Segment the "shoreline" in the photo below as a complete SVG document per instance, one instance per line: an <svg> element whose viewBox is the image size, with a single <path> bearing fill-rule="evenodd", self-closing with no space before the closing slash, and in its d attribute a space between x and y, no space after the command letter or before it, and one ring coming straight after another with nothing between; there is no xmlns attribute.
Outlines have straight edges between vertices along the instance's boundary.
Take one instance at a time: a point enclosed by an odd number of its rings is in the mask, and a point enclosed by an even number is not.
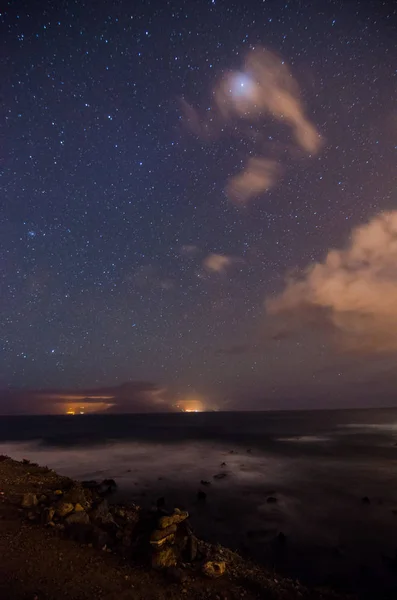
<svg viewBox="0 0 397 600"><path fill-rule="evenodd" d="M293 580L279 576L242 558L237 554L217 544L210 544L196 538L189 525L188 515L176 509L171 513L160 506L148 511L142 511L135 505L108 505L103 491L59 475L54 471L26 461L18 462L6 457L0 457L0 545L4 559L0 567L2 576L0 590L3 596L22 600L31 594L39 600L62 599L62 586L66 586L68 599L92 598L121 599L177 598L233 600L239 598L250 600L266 597L283 600L321 598L329 600L348 597L329 590L310 589ZM50 568L56 558L57 569ZM114 482L108 481L108 488L112 488Z"/></svg>

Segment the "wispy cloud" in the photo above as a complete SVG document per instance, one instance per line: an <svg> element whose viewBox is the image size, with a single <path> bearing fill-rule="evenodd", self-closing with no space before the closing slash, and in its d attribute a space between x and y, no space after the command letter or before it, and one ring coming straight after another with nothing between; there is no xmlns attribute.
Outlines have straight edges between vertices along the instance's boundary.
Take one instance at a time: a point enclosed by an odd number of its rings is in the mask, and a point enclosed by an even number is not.
<svg viewBox="0 0 397 600"><path fill-rule="evenodd" d="M181 246L180 251L181 255L190 257L194 256L200 252L200 248L196 245L192 244L186 244Z"/></svg>
<svg viewBox="0 0 397 600"><path fill-rule="evenodd" d="M301 278L288 280L282 294L272 299L268 299L266 305L269 314L297 316L302 325L315 314L326 325L331 325L334 333L346 349L362 352L397 352L397 210L378 215L365 225L353 229L350 243L346 249L329 251L324 261L309 267Z"/></svg>
<svg viewBox="0 0 397 600"><path fill-rule="evenodd" d="M226 190L227 194L231 201L237 204L245 204L254 197L274 186L278 178L280 168L277 162L263 158L250 158L245 169L230 179L227 185Z"/></svg>
<svg viewBox="0 0 397 600"><path fill-rule="evenodd" d="M258 48L249 52L246 58L243 71L239 72L231 72L224 77L215 91L216 104L226 119L235 116L250 120L263 118L266 113L280 122L288 124L292 129L297 143L308 153L317 153L322 146L322 139L316 128L306 115L304 107L300 97L299 87L285 61L274 53L262 48Z"/></svg>
<svg viewBox="0 0 397 600"><path fill-rule="evenodd" d="M319 152L323 142L321 136L307 115L300 94L298 85L284 60L275 54L263 48L258 48L248 52L242 71L232 71L224 75L213 91L215 105L207 118L200 117L199 112L185 101L181 104L188 127L197 135L209 140L222 130L221 123L249 121L251 127L248 136L261 139L260 129L269 118L290 127L297 146L307 154L313 155ZM276 185L281 169L279 164L270 156L264 155L265 143L257 157L248 159L245 168L231 179L226 186L226 191L233 202L243 204ZM242 125L240 131L241 135L247 135L247 130ZM256 131L251 130L255 123L257 127Z"/></svg>
<svg viewBox="0 0 397 600"><path fill-rule="evenodd" d="M225 255L212 253L205 258L203 262L203 266L206 271L214 273L221 273L225 272L228 268L240 260L235 257Z"/></svg>

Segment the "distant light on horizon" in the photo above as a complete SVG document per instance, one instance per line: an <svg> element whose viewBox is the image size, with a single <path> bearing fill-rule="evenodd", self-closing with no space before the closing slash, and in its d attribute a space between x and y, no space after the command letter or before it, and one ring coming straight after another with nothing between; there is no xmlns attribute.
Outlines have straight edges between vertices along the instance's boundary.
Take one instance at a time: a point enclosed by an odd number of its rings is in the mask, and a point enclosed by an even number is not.
<svg viewBox="0 0 397 600"><path fill-rule="evenodd" d="M197 394L189 395L181 400L175 405L181 412L192 413L204 412L208 407L206 402L205 402L203 397Z"/></svg>
<svg viewBox="0 0 397 600"><path fill-rule="evenodd" d="M99 402L91 402L83 406L79 404L75 403L70 403L65 405L61 413L69 415L83 415L97 413L104 413L115 404L113 403L102 402L98 401Z"/></svg>

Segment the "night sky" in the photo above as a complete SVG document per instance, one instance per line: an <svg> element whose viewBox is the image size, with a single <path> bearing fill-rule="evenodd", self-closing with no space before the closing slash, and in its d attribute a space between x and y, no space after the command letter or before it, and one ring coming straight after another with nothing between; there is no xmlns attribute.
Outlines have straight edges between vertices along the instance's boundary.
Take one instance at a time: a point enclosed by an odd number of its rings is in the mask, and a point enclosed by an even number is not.
<svg viewBox="0 0 397 600"><path fill-rule="evenodd" d="M0 8L1 83L0 178L1 196L0 231L0 387L92 389L143 380L167 390L167 398L197 394L211 407L263 408L355 404L389 404L396 386L396 340L387 338L391 328L397 337L397 169L397 10L393 2L192 1L65 2L9 2ZM330 302L327 254L332 247L341 251L344 273L359 275L358 297L340 307L341 288ZM363 238L384 210L389 211L385 222L388 236L379 259L378 247L357 258L353 237L360 226ZM321 296L306 268L321 267L326 296ZM379 307L378 300L395 294L396 304ZM293 273L304 280L286 283L286 275ZM363 302L367 290L379 295Z"/></svg>

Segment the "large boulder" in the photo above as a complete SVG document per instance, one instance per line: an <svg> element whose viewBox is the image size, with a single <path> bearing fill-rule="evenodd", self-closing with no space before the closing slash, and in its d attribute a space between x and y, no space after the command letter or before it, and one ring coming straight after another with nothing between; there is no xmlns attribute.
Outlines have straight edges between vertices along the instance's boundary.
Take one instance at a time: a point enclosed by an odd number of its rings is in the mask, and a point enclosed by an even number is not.
<svg viewBox="0 0 397 600"><path fill-rule="evenodd" d="M185 551L187 560L188 562L192 562L196 560L198 551L198 541L196 537L192 534L188 536L188 540Z"/></svg>
<svg viewBox="0 0 397 600"><path fill-rule="evenodd" d="M37 506L38 502L38 500L36 494L32 493L25 493L22 498L21 505L24 508L31 508Z"/></svg>
<svg viewBox="0 0 397 600"><path fill-rule="evenodd" d="M166 547L155 552L152 555L151 563L153 568L162 569L175 566L177 563L177 558L173 546L166 546Z"/></svg>
<svg viewBox="0 0 397 600"><path fill-rule="evenodd" d="M81 483L82 487L86 489L96 493L102 496L114 492L117 487L117 485L114 479L106 479L99 483L95 480L83 481Z"/></svg>
<svg viewBox="0 0 397 600"><path fill-rule="evenodd" d="M53 522L53 520L55 513L55 508L52 506L48 507L44 507L44 508L41 512L41 522L46 525L47 525Z"/></svg>
<svg viewBox="0 0 397 600"><path fill-rule="evenodd" d="M102 499L94 505L90 513L90 517L92 521L100 523L113 523L114 521L113 516L109 509L108 503L106 499Z"/></svg>
<svg viewBox="0 0 397 600"><path fill-rule="evenodd" d="M87 489L95 491L98 489L99 485L99 483L95 480L85 480L87 481L82 481L81 484L84 489Z"/></svg>
<svg viewBox="0 0 397 600"><path fill-rule="evenodd" d="M74 524L89 524L90 520L88 514L84 511L80 511L78 512L74 512L65 517L65 523L69 525Z"/></svg>
<svg viewBox="0 0 397 600"><path fill-rule="evenodd" d="M175 538L175 534L177 530L177 526L178 525L174 524L162 529L158 529L153 531L150 537L150 544L156 547L159 547L163 545L167 542L169 543L173 542Z"/></svg>
<svg viewBox="0 0 397 600"><path fill-rule="evenodd" d="M116 490L117 486L117 485L114 479L104 479L101 484L101 487L104 492L110 493Z"/></svg>
<svg viewBox="0 0 397 600"><path fill-rule="evenodd" d="M177 524L181 523L189 517L189 513L186 511L182 511L178 509L175 509L173 514L160 517L158 521L158 525L159 529L164 529Z"/></svg>
<svg viewBox="0 0 397 600"><path fill-rule="evenodd" d="M86 495L85 491L82 486L78 485L73 485L70 489L64 492L63 496L63 500L70 503L74 505L79 504L84 508L82 509L87 509L90 507L90 503L87 498L88 494Z"/></svg>
<svg viewBox="0 0 397 600"><path fill-rule="evenodd" d="M62 500L56 505L56 509L55 512L58 517L62 518L71 513L74 511L74 506L73 504L69 502L65 502Z"/></svg>
<svg viewBox="0 0 397 600"><path fill-rule="evenodd" d="M225 573L226 569L226 565L224 561L207 561L203 566L203 570L204 574L211 578L217 578L221 576Z"/></svg>

